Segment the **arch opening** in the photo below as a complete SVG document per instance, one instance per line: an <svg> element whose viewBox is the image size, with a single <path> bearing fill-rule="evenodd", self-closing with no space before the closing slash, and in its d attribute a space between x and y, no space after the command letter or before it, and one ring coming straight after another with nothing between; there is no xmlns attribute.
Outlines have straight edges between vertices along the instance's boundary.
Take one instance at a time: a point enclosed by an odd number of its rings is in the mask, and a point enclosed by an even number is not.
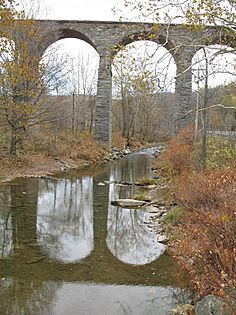
<svg viewBox="0 0 236 315"><path fill-rule="evenodd" d="M74 133L88 131L91 133L94 126L95 116L95 100L97 89L97 82L99 62L99 56L96 50L88 43L82 40L71 38L66 38L58 41L48 47L43 56L42 61L46 65L45 82L47 89L47 100L51 112L54 112L54 118L52 124L52 129L61 130L70 130Z"/></svg>
<svg viewBox="0 0 236 315"><path fill-rule="evenodd" d="M230 132L236 130L236 73L235 69L236 59L236 55L234 49L227 46L219 45L212 45L199 49L193 58L192 65L193 98L196 109L196 128L203 128L202 120L205 123L207 130L215 134L225 131Z"/></svg>
<svg viewBox="0 0 236 315"><path fill-rule="evenodd" d="M160 45L152 41L140 41L129 44L115 55L112 66L113 80L113 131L123 136L126 140L128 145L133 137L137 137L141 140L151 141L162 138L169 137L172 133L173 125L170 118L174 109L172 105L174 100L175 87L176 65L174 59L167 49Z"/></svg>

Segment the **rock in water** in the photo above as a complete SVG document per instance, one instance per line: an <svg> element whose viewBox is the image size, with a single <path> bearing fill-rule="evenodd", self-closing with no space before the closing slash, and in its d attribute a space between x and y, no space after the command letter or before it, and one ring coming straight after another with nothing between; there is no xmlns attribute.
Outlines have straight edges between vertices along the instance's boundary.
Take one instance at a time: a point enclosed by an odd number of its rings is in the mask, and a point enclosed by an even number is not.
<svg viewBox="0 0 236 315"><path fill-rule="evenodd" d="M99 181L98 186L105 186L105 183L101 182L100 183Z"/></svg>
<svg viewBox="0 0 236 315"><path fill-rule="evenodd" d="M169 241L168 240L167 236L163 235L159 235L157 238L157 242L165 244Z"/></svg>
<svg viewBox="0 0 236 315"><path fill-rule="evenodd" d="M114 201L111 201L111 205L115 206L119 206L123 208L127 208L140 207L145 205L146 203L145 201L141 201L133 199L118 199Z"/></svg>

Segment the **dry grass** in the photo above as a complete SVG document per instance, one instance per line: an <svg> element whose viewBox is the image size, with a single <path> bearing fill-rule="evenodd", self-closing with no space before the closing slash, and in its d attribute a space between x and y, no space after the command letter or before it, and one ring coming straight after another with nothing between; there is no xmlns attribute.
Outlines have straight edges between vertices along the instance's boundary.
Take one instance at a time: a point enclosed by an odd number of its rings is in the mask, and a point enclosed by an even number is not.
<svg viewBox="0 0 236 315"><path fill-rule="evenodd" d="M224 296L229 296L232 288L236 289L236 211L236 174L235 165L214 173L210 171L205 173L180 176L179 179L179 185L175 189L174 195L177 202L188 214L185 221L179 227L181 238L175 241L171 249L174 254L191 275L194 284L198 289L201 295L212 293Z"/></svg>
<svg viewBox="0 0 236 315"><path fill-rule="evenodd" d="M101 160L108 152L108 151L104 144L93 140L91 136L87 134L76 135L61 133L53 136L49 134L45 133L33 137L25 143L24 153L20 154L17 158L10 157L7 152L1 152L0 157L1 162L0 171L0 175L1 179L8 178L10 179L17 176L21 176L27 174L41 175L50 172L59 172L63 166L62 160L72 167L78 167L85 163L95 163Z"/></svg>
<svg viewBox="0 0 236 315"><path fill-rule="evenodd" d="M113 132L112 135L112 145L113 147L121 150L126 148L126 142L127 142L125 138L123 138L120 132Z"/></svg>
<svg viewBox="0 0 236 315"><path fill-rule="evenodd" d="M225 149L226 160L221 157L221 165L218 161L217 150L217 142L213 144L214 151L210 152L211 163L208 164L208 168L204 170L198 165L196 152L198 148L193 146L193 139L190 128L182 131L176 139L171 141L168 148L161 155L158 159L155 166L160 173L169 178L171 182L169 194L175 201L185 214L184 219L174 227L176 237L174 241L170 244L169 249L190 275L192 282L202 296L212 293L221 296L226 297L235 303L236 291L236 176L236 159L233 150Z"/></svg>

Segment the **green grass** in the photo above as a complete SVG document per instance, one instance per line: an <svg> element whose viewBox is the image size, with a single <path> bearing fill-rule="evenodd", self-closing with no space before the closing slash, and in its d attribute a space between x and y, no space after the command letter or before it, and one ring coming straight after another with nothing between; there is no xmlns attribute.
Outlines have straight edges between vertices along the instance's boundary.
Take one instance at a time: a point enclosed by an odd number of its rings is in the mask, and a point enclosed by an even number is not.
<svg viewBox="0 0 236 315"><path fill-rule="evenodd" d="M236 157L236 144L235 139L227 139L223 137L215 136L209 136L207 139L207 166L210 168L218 168L224 166L226 166L232 159Z"/></svg>
<svg viewBox="0 0 236 315"><path fill-rule="evenodd" d="M2 169L0 169L0 181L4 179L5 177L4 173Z"/></svg>
<svg viewBox="0 0 236 315"><path fill-rule="evenodd" d="M140 185L146 186L149 185L157 185L163 183L163 179L157 179L145 177L144 177L140 179L136 182Z"/></svg>
<svg viewBox="0 0 236 315"><path fill-rule="evenodd" d="M151 201L151 198L148 194L144 193L140 193L142 194L138 194L134 195L134 199L136 200L143 201L147 201L147 202Z"/></svg>
<svg viewBox="0 0 236 315"><path fill-rule="evenodd" d="M172 208L163 219L163 222L169 225L171 225L173 226L178 224L182 222L183 221L186 214L186 213L181 207L177 206L176 206Z"/></svg>

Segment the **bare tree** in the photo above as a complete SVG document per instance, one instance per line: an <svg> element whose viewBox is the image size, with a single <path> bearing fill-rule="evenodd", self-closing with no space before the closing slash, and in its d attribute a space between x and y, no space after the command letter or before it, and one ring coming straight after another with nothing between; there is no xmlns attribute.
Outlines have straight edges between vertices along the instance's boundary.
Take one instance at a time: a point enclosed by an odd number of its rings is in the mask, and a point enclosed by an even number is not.
<svg viewBox="0 0 236 315"><path fill-rule="evenodd" d="M234 69L235 57L232 53L232 49L225 47L211 46L207 48L202 48L195 57L193 61L193 70L194 76L198 86L196 93L197 93L195 128L195 140L198 133L198 127L201 131L201 149L200 160L203 167L205 167L206 162L207 150L207 133L210 123L209 125L210 112L212 118L213 116L214 112L209 110L215 105L215 100L219 102L219 97L214 99L214 95L218 92L216 91L223 88L218 80L220 79L222 81L220 83L224 83L222 77L229 80L235 80L235 75L233 69ZM216 87L214 88L210 88L210 83L215 83ZM230 55L228 54L225 58L225 52L230 53ZM200 113L200 119L198 118Z"/></svg>
<svg viewBox="0 0 236 315"><path fill-rule="evenodd" d="M86 56L80 52L75 60L74 58L71 62L71 81L72 89L74 97L74 103L76 110L76 117L74 118L75 122L75 129L80 128L80 130L88 130L91 134L93 126L95 115L95 97L96 91L98 70L96 67L92 68L90 67L91 63L96 63L95 58L98 56L90 56L89 54Z"/></svg>
<svg viewBox="0 0 236 315"><path fill-rule="evenodd" d="M114 123L121 131L123 136L127 139L128 145L131 138L136 134L143 140L153 139L157 131L156 121L159 120L162 105L157 103L162 99L158 95L167 95L173 88L173 81L174 73L173 69L168 73L171 56L166 52L160 54L156 46L152 48L149 42L141 42L138 44L129 46L118 54L115 58L113 64L113 81L114 85L113 90L113 94L115 98L113 109Z"/></svg>

